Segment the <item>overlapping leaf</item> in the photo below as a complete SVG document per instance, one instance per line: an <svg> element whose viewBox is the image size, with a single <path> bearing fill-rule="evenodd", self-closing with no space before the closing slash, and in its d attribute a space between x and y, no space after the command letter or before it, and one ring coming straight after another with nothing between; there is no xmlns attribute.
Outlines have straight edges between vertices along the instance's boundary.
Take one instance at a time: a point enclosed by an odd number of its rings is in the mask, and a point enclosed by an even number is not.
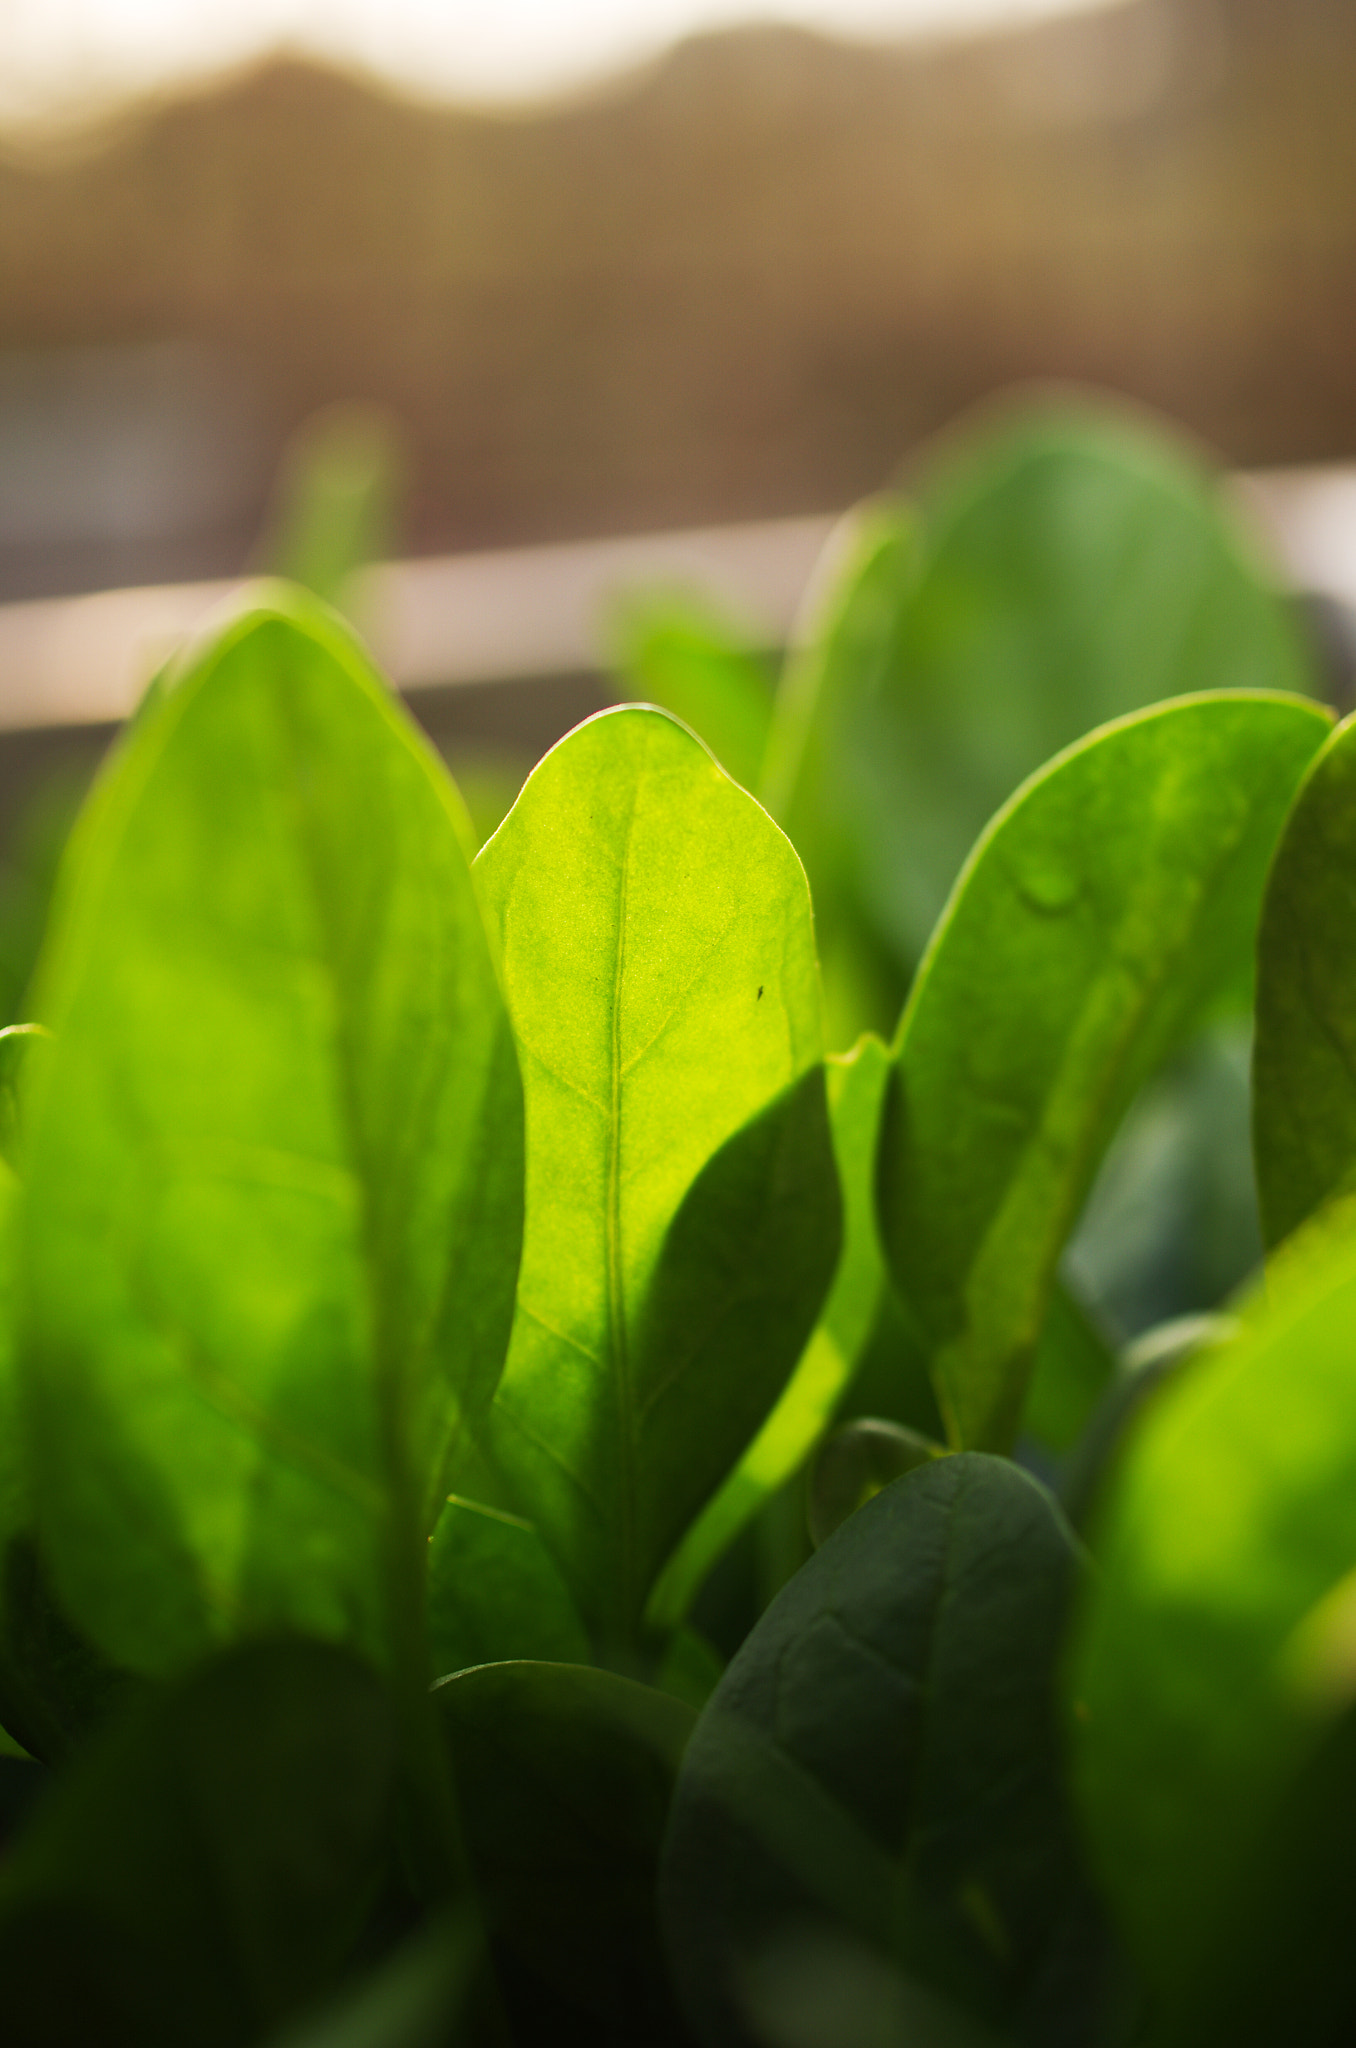
<svg viewBox="0 0 1356 2048"><path fill-rule="evenodd" d="M501 1983L518 2040L582 2040L607 2048L686 2048L661 1953L654 1898L660 1846L678 1764L696 1716L677 1699L606 1671L552 1663L510 1662L468 1671L436 1687L433 1698L459 1783L468 1845L494 1933Z"/></svg>
<svg viewBox="0 0 1356 2048"><path fill-rule="evenodd" d="M1212 688L1308 691L1314 679L1293 620L1253 559L1240 522L1218 483L1165 425L1091 399L1060 399L984 416L941 442L919 478L912 514L888 501L867 511L859 539L827 573L819 626L792 670L769 748L768 801L806 854L814 887L845 885L876 932L908 964L918 958L970 846L993 812L1041 764L1099 724L1172 696Z"/></svg>
<svg viewBox="0 0 1356 2048"><path fill-rule="evenodd" d="M513 1048L468 870L457 798L440 767L342 628L319 610L282 598L223 629L135 728L87 814L70 861L41 981L40 1012L57 1032L37 1088L28 1165L23 1272L24 1349L45 1554L75 1620L135 1669L170 1670L217 1641L288 1624L389 1657L397 1633L412 1664L422 1556L459 1426L491 1397L506 1346L521 1230L521 1098Z"/></svg>
<svg viewBox="0 0 1356 2048"><path fill-rule="evenodd" d="M886 1050L879 1040L867 1034L851 1054L831 1058L826 1067L835 1154L844 1201L843 1244L833 1282L816 1327L779 1401L729 1478L694 1523L654 1588L648 1614L657 1627L668 1627L681 1618L712 1565L764 1502L798 1470L828 1425L850 1382L878 1311L885 1275L875 1222L874 1165L881 1106L888 1069Z"/></svg>
<svg viewBox="0 0 1356 2048"><path fill-rule="evenodd" d="M502 943L505 985L523 1067L528 1132L527 1217L518 1307L508 1365L491 1412L487 1439L520 1509L548 1542L594 1632L616 1642L634 1637L655 1574L699 1507L734 1464L778 1396L813 1323L838 1255L839 1200L824 1091L817 978L807 889L796 854L770 820L678 722L655 710L631 709L602 715L571 734L540 766L477 864L477 881Z"/></svg>
<svg viewBox="0 0 1356 2048"><path fill-rule="evenodd" d="M856 1944L905 1973L929 2005L929 1994L1033 2041L1090 2039L1104 1959L1062 1785L1055 1670L1076 1563L1071 1536L1046 1494L1010 1462L964 1454L937 1460L890 1485L845 1521L773 1603L739 1651L701 1718L683 1762L665 1853L660 1902L678 1984L699 2039L710 2048L730 2048L763 2038L748 2021L751 1981L770 1956L825 1941Z"/></svg>
<svg viewBox="0 0 1356 2048"><path fill-rule="evenodd" d="M1348 720L1335 732L1315 762L1286 824L1268 886L1259 940L1254 1081L1254 1135L1259 1197L1266 1242L1274 1247L1334 1194L1348 1189L1356 1162L1356 969L1351 942L1356 906L1356 724Z"/></svg>
<svg viewBox="0 0 1356 2048"><path fill-rule="evenodd" d="M1198 1357L1156 1395L1138 1422L1097 1523L1100 1574L1091 1594L1071 1675L1078 1786L1107 1885L1169 2010L1189 2005L1196 1980L1246 1931L1249 1894L1264 1868L1289 1788L1325 1728L1352 1700L1356 1556L1351 1507L1356 1491L1356 1385L1350 1368L1356 1315L1356 1250L1348 1215L1333 1220L1233 1343Z"/></svg>
<svg viewBox="0 0 1356 2048"><path fill-rule="evenodd" d="M1266 865L1298 781L1328 729L1327 714L1297 698L1221 693L1166 705L1111 725L1051 763L1000 812L974 852L918 976L901 1022L880 1150L882 1232L895 1283L926 1338L943 1415L956 1444L1004 1448L1011 1442L1062 1251L1104 1149L1135 1090L1213 1007L1247 992Z"/></svg>

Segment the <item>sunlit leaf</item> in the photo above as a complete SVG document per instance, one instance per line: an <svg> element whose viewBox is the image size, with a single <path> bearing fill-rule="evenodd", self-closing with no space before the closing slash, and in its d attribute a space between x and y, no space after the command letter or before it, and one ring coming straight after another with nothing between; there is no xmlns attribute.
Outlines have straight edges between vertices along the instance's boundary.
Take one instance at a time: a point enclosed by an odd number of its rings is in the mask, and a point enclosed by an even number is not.
<svg viewBox="0 0 1356 2048"><path fill-rule="evenodd" d="M502 941L505 987L523 1068L528 1130L527 1217L517 1315L508 1365L492 1409L487 1439L523 1513L547 1541L593 1630L608 1641L633 1638L656 1573L698 1509L735 1463L778 1397L812 1326L838 1257L839 1200L824 1091L817 978L805 875L786 839L683 727L656 710L626 709L587 722L548 755L477 862L477 879Z"/></svg>
<svg viewBox="0 0 1356 2048"><path fill-rule="evenodd" d="M44 1556L71 1617L115 1658L147 1672L174 1669L220 1640L288 1625L423 1666L414 1605L457 1431L493 1394L511 1316L521 1217L521 1108L515 1057L467 865L459 803L436 759L331 616L282 595L221 630L129 737L76 835L41 980L39 1012L54 1029L34 1094L23 1238L23 1349Z"/></svg>
<svg viewBox="0 0 1356 2048"><path fill-rule="evenodd" d="M1328 715L1301 699L1222 693L1169 704L1110 725L1049 764L999 813L973 853L927 955L901 1021L880 1149L882 1233L895 1283L927 1340L941 1411L955 1444L1005 1449L1013 1438L1061 1254L1103 1152L1136 1089L1214 1008L1247 994L1266 865L1300 776L1328 730Z"/></svg>
<svg viewBox="0 0 1356 2048"><path fill-rule="evenodd" d="M1274 1247L1333 1195L1349 1190L1356 1163L1356 970L1350 945L1356 904L1356 724L1349 719L1333 734L1313 765L1286 824L1268 886L1259 939L1254 1084L1254 1128L1258 1188L1265 1240Z"/></svg>
<svg viewBox="0 0 1356 2048"><path fill-rule="evenodd" d="M1266 1307L1254 1304L1234 1342L1198 1354L1147 1402L1122 1454L1093 1529L1101 1569L1090 1594L1071 1674L1078 1786L1103 1875L1147 1970L1170 2005L1180 2002L1245 1903L1286 1790L1328 1721L1356 1698L1356 1556L1351 1505L1356 1493L1356 1386L1351 1369L1352 1331L1356 1324L1356 1241L1343 1217Z"/></svg>

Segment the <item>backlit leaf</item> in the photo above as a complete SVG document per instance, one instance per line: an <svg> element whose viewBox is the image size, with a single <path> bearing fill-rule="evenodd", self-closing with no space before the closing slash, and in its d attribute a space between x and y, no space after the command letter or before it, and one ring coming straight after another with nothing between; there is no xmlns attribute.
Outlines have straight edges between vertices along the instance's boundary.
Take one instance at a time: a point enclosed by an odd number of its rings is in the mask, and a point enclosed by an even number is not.
<svg viewBox="0 0 1356 2048"><path fill-rule="evenodd" d="M954 1444L1005 1449L1016 1427L1060 1257L1104 1150L1136 1089L1213 1009L1247 991L1266 866L1297 783L1328 728L1327 714L1300 699L1221 693L1178 701L1109 725L1052 762L1002 809L974 851L918 975L900 1026L880 1150L882 1234L896 1285L926 1338L942 1412Z"/></svg>
<svg viewBox="0 0 1356 2048"><path fill-rule="evenodd" d="M548 755L477 862L477 880L502 942L505 986L523 1069L528 1131L527 1214L518 1307L508 1365L489 1417L488 1444L523 1513L547 1541L595 1634L609 1642L633 1639L654 1577L696 1512L732 1467L775 1402L812 1327L838 1255L839 1201L824 1089L818 991L808 895L800 863L779 830L683 727L659 711L626 708L588 721Z"/></svg>
<svg viewBox="0 0 1356 2048"><path fill-rule="evenodd" d="M24 1349L44 1556L72 1618L115 1658L143 1671L170 1671L220 1641L287 1625L422 1664L414 1605L457 1431L493 1394L511 1316L521 1214L521 1107L514 1052L467 866L459 802L440 765L336 620L285 593L223 628L130 734L76 834L40 979L40 1015L55 1029L34 1088L22 1259Z"/></svg>

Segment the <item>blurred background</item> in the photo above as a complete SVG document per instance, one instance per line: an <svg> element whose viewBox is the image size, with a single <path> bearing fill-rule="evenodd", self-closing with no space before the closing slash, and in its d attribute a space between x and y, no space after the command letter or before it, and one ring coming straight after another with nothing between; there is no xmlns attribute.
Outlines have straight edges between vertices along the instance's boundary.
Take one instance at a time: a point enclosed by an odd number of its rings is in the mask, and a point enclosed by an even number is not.
<svg viewBox="0 0 1356 2048"><path fill-rule="evenodd" d="M1090 379L1164 409L1241 466L1307 463L1353 452L1356 401L1349 335L1356 290L1356 10L1338 0L1132 0L1092 7L828 0L788 25L770 19L680 35L702 0L644 3L519 6L490 50L458 5L327 8L326 48L284 0L214 10L205 0L0 1L0 597L236 574L254 546L287 437L320 406L359 399L390 409L407 451L399 546L417 554L830 511L881 485L911 447L978 397L1030 376Z"/></svg>
<svg viewBox="0 0 1356 2048"><path fill-rule="evenodd" d="M371 590L364 623L441 743L520 765L617 688L604 671L618 635L618 594L650 584L698 589L755 651L783 643L833 514L883 485L959 412L1024 379L1076 379L1161 409L1238 469L1284 471L1356 456L1356 377L1349 340L1356 295L1356 10L1341 0L1101 0L514 0L492 11L427 0L0 0L0 729L0 799L9 814L77 735L93 744L224 582L260 566L290 568L325 589L359 556L442 566ZM1320 497L1272 492L1300 579L1342 595L1351 495L1339 470Z"/></svg>

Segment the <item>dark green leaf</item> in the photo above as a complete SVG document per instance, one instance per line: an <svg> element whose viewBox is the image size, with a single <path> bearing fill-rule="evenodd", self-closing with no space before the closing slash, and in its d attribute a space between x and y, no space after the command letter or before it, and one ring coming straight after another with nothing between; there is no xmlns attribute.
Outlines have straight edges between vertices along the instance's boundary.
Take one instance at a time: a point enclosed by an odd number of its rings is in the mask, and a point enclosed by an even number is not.
<svg viewBox="0 0 1356 2048"><path fill-rule="evenodd" d="M1082 1878L1064 1791L1054 1672L1076 1560L1068 1529L1041 1488L1010 1463L969 1453L932 1462L889 1486L840 1526L762 1617L702 1715L684 1761L665 1853L660 1900L680 1991L701 2040L714 2048L751 2039L743 2010L748 1977L773 1946L821 1935L865 1944L916 1983L995 2025L1020 2019L1025 2040L1081 2040L1097 2005L1104 1954Z"/></svg>
<svg viewBox="0 0 1356 2048"><path fill-rule="evenodd" d="M431 1670L438 1679L475 1665L528 1658L563 1663L587 1663L589 1647L585 1630L558 1568L531 1523L500 1509L452 1496L445 1506L429 1546L428 1627Z"/></svg>
<svg viewBox="0 0 1356 2048"><path fill-rule="evenodd" d="M808 1515L811 1538L817 1548L852 1514L880 1492L888 1483L944 1454L942 1447L904 1426L881 1418L861 1417L843 1426L821 1444L810 1469Z"/></svg>
<svg viewBox="0 0 1356 2048"><path fill-rule="evenodd" d="M1000 811L973 854L921 968L900 1026L880 1152L882 1233L895 1283L928 1342L939 1402L953 1443L1002 1449L1012 1441L1060 1258L1108 1140L1138 1087L1207 1015L1247 986L1266 866L1296 785L1327 729L1327 714L1300 699L1221 693L1166 705L1108 726L1053 762Z"/></svg>
<svg viewBox="0 0 1356 2048"><path fill-rule="evenodd" d="M775 1408L729 1478L704 1509L665 1568L652 1593L647 1617L656 1628L670 1628L683 1616L714 1563L767 1500L799 1470L844 1397L872 1330L886 1282L875 1217L875 1153L888 1064L886 1048L869 1034L849 1054L831 1057L826 1068L835 1157L844 1201L842 1247L832 1286L812 1335Z"/></svg>
<svg viewBox="0 0 1356 2048"><path fill-rule="evenodd" d="M682 726L658 711L626 708L588 721L546 757L476 865L483 896L502 936L506 991L522 1058L528 1127L527 1217L517 1315L508 1365L491 1414L489 1444L522 1512L550 1545L590 1626L605 1640L633 1639L654 1577L699 1508L732 1467L775 1402L811 1329L838 1257L839 1201L824 1089L817 978L805 876L787 840Z"/></svg>
<svg viewBox="0 0 1356 2048"><path fill-rule="evenodd" d="M444 1682L433 1693L449 1741L472 1859L482 1888L506 2003L519 2038L527 2041L576 2039L623 2048L683 2041L661 1955L654 1900L659 1848L678 1764L696 1716L679 1700L605 1671L563 1665L516 1663L483 1667Z"/></svg>
<svg viewBox="0 0 1356 2048"><path fill-rule="evenodd" d="M1356 977L1351 948L1352 919L1356 909L1356 720L1341 724L1313 764L1282 835L1269 881L1259 937L1254 1068L1254 1124L1257 1179L1265 1241L1274 1247L1334 1194L1348 1190L1356 1162Z"/></svg>
<svg viewBox="0 0 1356 2048"><path fill-rule="evenodd" d="M42 1549L71 1617L113 1656L138 1670L170 1671L220 1640L287 1625L391 1655L391 1630L413 1634L411 1607L458 1430L493 1394L511 1316L521 1210L520 1095L513 1048L466 862L459 802L435 758L331 615L281 593L220 631L128 740L76 833L41 978L39 1011L55 1030L34 1089L23 1259L26 1370L40 1488Z"/></svg>
<svg viewBox="0 0 1356 2048"><path fill-rule="evenodd" d="M140 1682L110 1663L71 1623L54 1596L33 1537L21 1534L11 1537L0 1557L0 1722L29 1754L48 1763L59 1763L126 1703Z"/></svg>
<svg viewBox="0 0 1356 2048"><path fill-rule="evenodd" d="M269 2039L268 2048L452 2048L464 2038L454 2026L469 1997L478 1951L477 1931L467 1916L451 1912L439 1915L408 1939L393 1956L317 2015Z"/></svg>
<svg viewBox="0 0 1356 2048"><path fill-rule="evenodd" d="M396 1769L395 1729L385 1696L372 1674L345 1653L316 1645L281 1643L232 1651L184 1681L149 1695L137 1711L86 1752L39 1809L0 1878L0 1963L7 2048L50 2048L85 2040L125 2048L241 2048L314 1998L342 1964L359 1931L386 1856Z"/></svg>

